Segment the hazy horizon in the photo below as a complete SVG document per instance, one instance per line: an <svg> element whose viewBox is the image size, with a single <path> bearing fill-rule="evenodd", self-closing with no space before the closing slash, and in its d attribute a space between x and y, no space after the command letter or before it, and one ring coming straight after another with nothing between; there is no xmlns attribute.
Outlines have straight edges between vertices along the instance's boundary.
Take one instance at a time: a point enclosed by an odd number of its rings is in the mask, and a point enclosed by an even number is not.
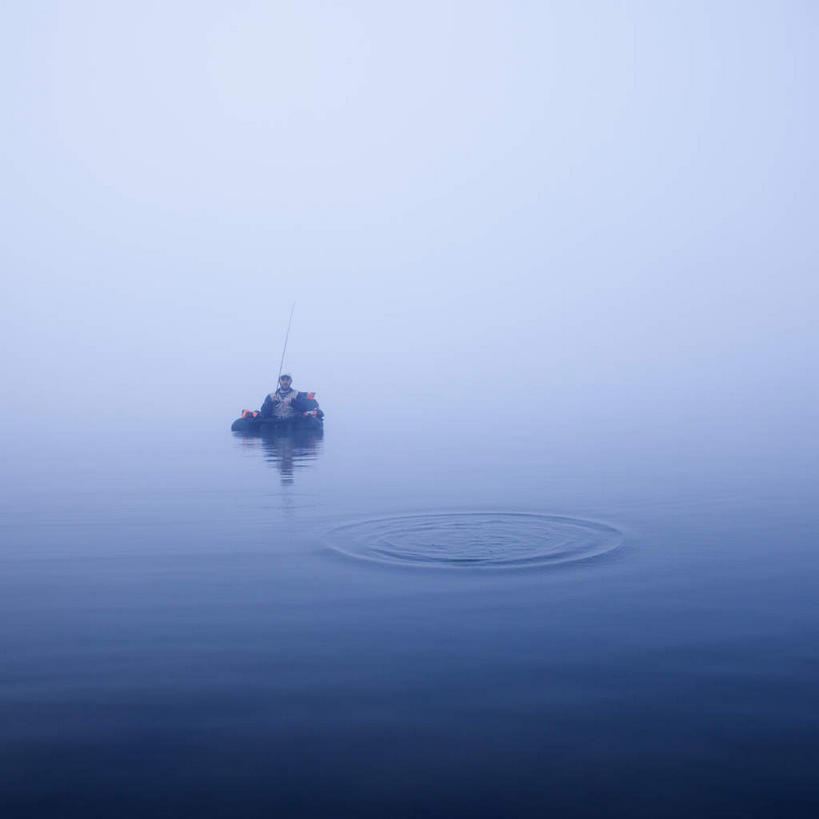
<svg viewBox="0 0 819 819"><path fill-rule="evenodd" d="M57 409L74 425L90 412L110 412L130 421L187 409L228 424L243 406L257 406L274 381L290 304L297 303L287 362L299 386L316 391L327 408L377 402L400 416L429 396L472 417L503 392L545 422L593 425L612 418L662 437L664 425L743 436L796 436L812 418L816 235L815 9L808 3L516 4L241 3L107 4L80 2L9 6L4 13L5 176L3 214L5 377L4 408L7 419Z"/></svg>

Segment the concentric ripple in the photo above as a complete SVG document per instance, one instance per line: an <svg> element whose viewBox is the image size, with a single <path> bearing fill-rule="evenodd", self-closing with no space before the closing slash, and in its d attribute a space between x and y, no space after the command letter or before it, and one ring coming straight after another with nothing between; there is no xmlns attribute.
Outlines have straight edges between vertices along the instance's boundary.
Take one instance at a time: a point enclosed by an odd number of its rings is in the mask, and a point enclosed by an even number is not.
<svg viewBox="0 0 819 819"><path fill-rule="evenodd" d="M607 525L582 519L527 513L479 513L424 514L376 519L337 527L327 534L330 547L349 556L378 562L422 567L507 568L563 564L598 556L617 548L622 541L621 532Z"/></svg>

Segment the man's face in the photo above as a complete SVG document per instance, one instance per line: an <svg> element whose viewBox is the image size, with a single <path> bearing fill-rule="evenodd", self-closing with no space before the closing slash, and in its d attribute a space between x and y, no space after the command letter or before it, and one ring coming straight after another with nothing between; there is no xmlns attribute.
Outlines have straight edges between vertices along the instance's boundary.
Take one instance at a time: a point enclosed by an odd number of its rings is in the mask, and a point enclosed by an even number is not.
<svg viewBox="0 0 819 819"><path fill-rule="evenodd" d="M280 378L280 385L283 390L289 389L291 385L291 378L284 376Z"/></svg>

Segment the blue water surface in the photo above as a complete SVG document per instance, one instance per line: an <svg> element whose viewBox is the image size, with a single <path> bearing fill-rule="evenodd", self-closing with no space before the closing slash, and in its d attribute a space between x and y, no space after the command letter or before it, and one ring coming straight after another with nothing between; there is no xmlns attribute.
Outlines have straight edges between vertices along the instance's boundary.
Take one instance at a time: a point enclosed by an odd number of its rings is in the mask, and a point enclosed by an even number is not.
<svg viewBox="0 0 819 819"><path fill-rule="evenodd" d="M58 429L28 431L13 442L3 504L0 642L0 796L4 817L272 817L632 816L636 817L813 816L819 808L819 710L816 465L806 451L641 440L640 435L571 437L532 425L370 423L329 413L324 439L267 441L237 436L209 417L182 426L101 424L68 434Z"/></svg>

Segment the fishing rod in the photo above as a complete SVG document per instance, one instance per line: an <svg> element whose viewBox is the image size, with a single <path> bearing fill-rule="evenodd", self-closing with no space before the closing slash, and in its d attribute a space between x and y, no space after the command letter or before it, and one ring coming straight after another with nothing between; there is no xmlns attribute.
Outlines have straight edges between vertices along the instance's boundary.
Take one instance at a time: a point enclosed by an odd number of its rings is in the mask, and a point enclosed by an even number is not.
<svg viewBox="0 0 819 819"><path fill-rule="evenodd" d="M280 380L282 372L289 335L295 306L295 300L291 308L291 309L282 353L279 370L276 382L276 390L278 390L280 385Z"/></svg>

